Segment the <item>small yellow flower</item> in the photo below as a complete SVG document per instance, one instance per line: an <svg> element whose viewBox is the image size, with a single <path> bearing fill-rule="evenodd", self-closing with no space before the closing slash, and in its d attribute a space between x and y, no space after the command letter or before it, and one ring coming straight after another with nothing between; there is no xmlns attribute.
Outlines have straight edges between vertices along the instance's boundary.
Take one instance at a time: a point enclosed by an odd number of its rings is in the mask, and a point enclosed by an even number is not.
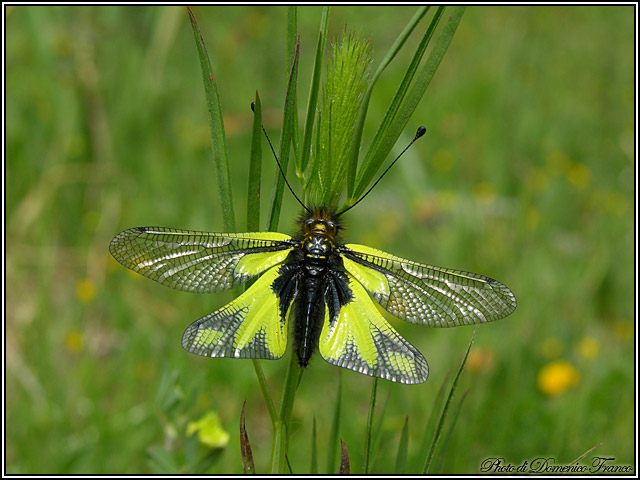
<svg viewBox="0 0 640 480"><path fill-rule="evenodd" d="M76 283L75 290L76 297L80 302L85 303L89 303L94 300L97 290L95 283L89 278L84 278Z"/></svg>
<svg viewBox="0 0 640 480"><path fill-rule="evenodd" d="M80 353L84 348L84 338L81 332L74 330L69 330L66 334L64 340L64 345L67 351L74 354Z"/></svg>
<svg viewBox="0 0 640 480"><path fill-rule="evenodd" d="M546 364L540 371L537 380L538 388L547 395L552 396L559 395L569 388L577 385L580 378L580 374L577 369L567 362L563 360L559 360Z"/></svg>
<svg viewBox="0 0 640 480"><path fill-rule="evenodd" d="M586 359L592 359L596 357L599 353L600 345L598 341L592 337L583 337L579 343L578 348L580 355Z"/></svg>
<svg viewBox="0 0 640 480"><path fill-rule="evenodd" d="M567 177L570 183L575 187L580 190L584 189L590 183L592 175L589 167L582 163L577 162L572 165L567 173Z"/></svg>
<svg viewBox="0 0 640 480"><path fill-rule="evenodd" d="M190 436L197 432L199 442L205 446L213 449L217 449L226 447L229 441L230 435L222 427L218 414L213 411L209 411L199 420L194 422L190 422L187 427L187 436Z"/></svg>

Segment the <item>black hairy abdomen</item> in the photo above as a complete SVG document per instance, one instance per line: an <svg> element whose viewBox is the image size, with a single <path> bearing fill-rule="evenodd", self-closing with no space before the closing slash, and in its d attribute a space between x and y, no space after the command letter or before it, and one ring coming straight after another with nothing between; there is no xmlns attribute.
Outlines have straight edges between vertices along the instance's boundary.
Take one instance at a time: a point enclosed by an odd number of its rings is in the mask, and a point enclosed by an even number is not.
<svg viewBox="0 0 640 480"><path fill-rule="evenodd" d="M284 321L293 301L293 346L296 353L299 365L303 368L307 366L312 355L317 347L327 308L331 324L337 320L342 306L351 301L353 297L341 260L335 255L331 255L326 258L312 258L305 256L301 250L293 250L279 271L279 275L273 283L272 287L279 300L280 321Z"/></svg>

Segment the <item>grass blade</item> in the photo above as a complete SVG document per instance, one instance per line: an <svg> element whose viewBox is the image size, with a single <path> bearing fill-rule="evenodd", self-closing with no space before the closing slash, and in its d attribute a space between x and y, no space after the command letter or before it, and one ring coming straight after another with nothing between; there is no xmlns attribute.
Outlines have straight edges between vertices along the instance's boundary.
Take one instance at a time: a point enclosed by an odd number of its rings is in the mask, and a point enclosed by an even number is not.
<svg viewBox="0 0 640 480"><path fill-rule="evenodd" d="M286 373L281 402L280 410L274 430L270 470L270 474L280 474L285 473L286 457L288 446L289 425L299 378L300 374L300 368L297 362L297 357L293 351L290 356L290 361Z"/></svg>
<svg viewBox="0 0 640 480"><path fill-rule="evenodd" d="M435 433L434 429L435 427L435 421L441 410L444 399L445 390L448 384L451 372L448 371L441 385L435 398L431 413L429 417L423 437L423 441L419 451L421 455L420 459L428 457L429 439L432 439ZM419 468L416 464L416 470ZM422 464L424 464L423 460Z"/></svg>
<svg viewBox="0 0 640 480"><path fill-rule="evenodd" d="M298 40L297 15L297 6L288 6L287 11L286 39L287 57L287 62L290 63L295 51ZM293 112L293 117L294 119L292 140L294 147L294 156L297 156L299 141L299 131L298 112L296 107ZM295 105L297 105L297 98L294 98Z"/></svg>
<svg viewBox="0 0 640 480"><path fill-rule="evenodd" d="M330 7L326 5L323 9L322 14L316 49L315 60L312 75L312 81L308 101L303 141L297 164L297 174L300 179L306 170L310 159L314 119L315 119L323 63L326 46L326 40L328 33L328 22Z"/></svg>
<svg viewBox="0 0 640 480"><path fill-rule="evenodd" d="M311 448L310 474L314 475L318 473L318 462L317 439L317 425L315 415L313 418Z"/></svg>
<svg viewBox="0 0 640 480"><path fill-rule="evenodd" d="M212 141L212 152L218 180L219 199L225 231L235 232L236 228L231 186L228 155L223 119L217 88L206 46L195 17L191 10L187 8L196 44L201 67L206 100Z"/></svg>
<svg viewBox="0 0 640 480"><path fill-rule="evenodd" d="M336 455L336 447L338 443L339 433L339 428L341 416L342 386L342 376L339 371L338 376L338 384L336 397L336 401L330 436L329 438L327 462L327 472L334 472L334 467Z"/></svg>
<svg viewBox="0 0 640 480"><path fill-rule="evenodd" d="M593 451L601 446L605 442L601 442L599 443L590 449L588 450L573 461L569 464L572 465L578 463L579 461Z"/></svg>
<svg viewBox="0 0 640 480"><path fill-rule="evenodd" d="M429 85L452 40L466 7L467 6L455 6L447 19L441 34L435 43L432 51L427 61L406 97L388 133L393 137L395 135L399 136L413 113Z"/></svg>
<svg viewBox="0 0 640 480"><path fill-rule="evenodd" d="M296 93L299 50L299 36L298 36L292 59L287 91L285 102L283 128L280 146L280 163L282 167L282 171L286 174L289 161L289 153L295 126L295 117L296 103L295 99ZM277 170L274 185L272 199L268 222L268 231L276 231L278 226L284 187L285 183L281 173Z"/></svg>
<svg viewBox="0 0 640 480"><path fill-rule="evenodd" d="M257 90L253 109L254 111L254 117L252 129L252 134L247 197L247 231L252 232L260 230L260 202L262 157L261 104Z"/></svg>
<svg viewBox="0 0 640 480"><path fill-rule="evenodd" d="M383 433L383 426L386 415L387 408L391 394L391 392L387 392L387 396L380 412L378 420L374 429L374 433L373 438L371 449L371 458L373 459L371 463L371 470L374 470L376 465L377 452L378 452L382 439Z"/></svg>
<svg viewBox="0 0 640 480"><path fill-rule="evenodd" d="M408 445L408 416L407 416L402 430L399 442L398 449L395 466L395 474L404 474L406 470L407 455Z"/></svg>
<svg viewBox="0 0 640 480"><path fill-rule="evenodd" d="M373 381L368 418L365 442L364 463L364 474L368 474L369 472L370 455L372 434L373 420L375 413L375 408L377 393L377 389L378 379L376 376Z"/></svg>
<svg viewBox="0 0 640 480"><path fill-rule="evenodd" d="M347 192L348 198L352 197L355 181L362 134L369 103L373 88L378 78L390 63L404 44L419 22L429 10L430 6L421 6L397 38L392 46L389 50L373 75L368 88L363 97L358 119L354 132L354 138L349 167L347 181Z"/></svg>
<svg viewBox="0 0 640 480"><path fill-rule="evenodd" d="M473 333L472 337L460 366L454 379L447 398L436 429L424 466L422 474L426 474L429 473L435 449L438 443L441 433L448 411L450 405L457 386L458 381L467 359L478 329L477 325Z"/></svg>
<svg viewBox="0 0 640 480"><path fill-rule="evenodd" d="M256 97L252 108L254 112L254 118L252 130L252 137L247 196L247 231L258 231L260 223L260 204L262 152L261 145L262 126L261 113L261 101L258 93L256 90ZM265 376L259 361L254 358L253 363L254 368L270 417L273 426L275 426L277 416L274 404L268 388ZM249 287L246 285L245 290Z"/></svg>
<svg viewBox="0 0 640 480"><path fill-rule="evenodd" d="M388 154L405 127L429 85L454 35L466 7L462 6L455 6L452 13L448 18L443 30L437 40L429 57L397 111L388 123L388 127L382 131L382 135L376 144L372 144L371 158L367 163L366 168L363 161L362 175L358 175L355 191L356 197L363 192ZM436 14L441 13L441 6ZM368 151L365 160L370 156ZM430 25L429 30L433 33Z"/></svg>
<svg viewBox="0 0 640 480"><path fill-rule="evenodd" d="M271 420L272 426L275 426L277 419L277 415L273 400L270 394L265 376L261 366L259 360L253 359L253 364L257 379L267 407Z"/></svg>
<svg viewBox="0 0 640 480"><path fill-rule="evenodd" d="M441 446L437 461L434 465L433 471L441 472L443 465L445 456L449 446L451 438L459 417L460 412L470 390L466 390L463 394L460 400L454 413L448 429Z"/></svg>
<svg viewBox="0 0 640 480"><path fill-rule="evenodd" d="M240 425L240 432L241 454L244 474L255 473L255 467L252 454L252 450L250 444L246 430L245 419L245 413L246 399L243 403L241 412Z"/></svg>
<svg viewBox="0 0 640 480"><path fill-rule="evenodd" d="M388 155L400 134L394 137L389 135L389 131L395 120L403 101L436 28L446 7L440 6L436 12L415 53L387 112L367 152L360 168L357 173L354 200L360 196L369 184Z"/></svg>

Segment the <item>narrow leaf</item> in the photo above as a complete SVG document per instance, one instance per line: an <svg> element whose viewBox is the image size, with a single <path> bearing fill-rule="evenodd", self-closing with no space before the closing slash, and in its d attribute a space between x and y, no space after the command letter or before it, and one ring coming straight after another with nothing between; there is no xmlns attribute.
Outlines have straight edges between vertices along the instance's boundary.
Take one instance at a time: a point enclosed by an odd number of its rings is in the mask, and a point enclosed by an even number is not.
<svg viewBox="0 0 640 480"><path fill-rule="evenodd" d="M378 378L376 376L373 380L369 411L368 417L366 434L365 441L364 464L364 474L368 474L369 472L370 455L372 434L373 420L375 413L375 407L376 403L377 391Z"/></svg>
<svg viewBox="0 0 640 480"><path fill-rule="evenodd" d="M291 351L289 364L287 369L281 402L280 410L275 424L272 450L270 472L272 474L281 474L285 473L286 457L288 446L289 425L295 397L296 390L300 374L300 370L295 353Z"/></svg>
<svg viewBox="0 0 640 480"><path fill-rule="evenodd" d="M441 412L442 406L444 400L445 390L448 384L451 372L448 371L436 395L430 415L423 436L423 440L419 451L421 456L418 459L423 461L419 464L423 466L428 455L429 445L429 439L433 439L435 433L434 429L436 419ZM416 464L416 470L419 468Z"/></svg>
<svg viewBox="0 0 640 480"><path fill-rule="evenodd" d="M387 407L389 403L391 392L387 392L386 398L384 402L374 429L374 433L372 443L370 456L372 460L371 463L371 469L369 470L374 470L376 463L377 453L379 449L382 439L383 433L383 429L384 421L386 417Z"/></svg>
<svg viewBox="0 0 640 480"><path fill-rule="evenodd" d="M478 326L475 328L470 342L460 366L454 379L447 398L435 432L427 458L422 473L425 474L429 473L434 453L440 437L441 433L448 411L450 405L457 386L458 381L468 357L472 345L475 339L476 334L478 330Z"/></svg>
<svg viewBox="0 0 640 480"><path fill-rule="evenodd" d="M414 112L435 74L453 38L466 7L464 6L454 6L451 13L448 17L441 34L436 41L429 57L426 63L418 75L413 83L394 120L388 131L389 136L397 139L407 124L409 119Z"/></svg>
<svg viewBox="0 0 640 480"><path fill-rule="evenodd" d="M304 130L304 136L301 151L298 157L297 172L298 177L301 178L306 170L310 157L314 121L315 120L322 68L326 46L326 40L328 33L328 22L330 7L326 6L323 8L319 31L314 64L312 75L312 80L307 108L306 118Z"/></svg>
<svg viewBox="0 0 640 480"><path fill-rule="evenodd" d="M262 127L261 110L261 104L258 92L256 90L256 96L252 108L254 115L249 174L247 194L247 231L258 231L260 223L260 204L262 151L261 144ZM270 417L273 427L276 422L276 412L272 398L269 392L265 376L259 361L253 358L253 365ZM245 291L250 286L245 285Z"/></svg>
<svg viewBox="0 0 640 480"><path fill-rule="evenodd" d="M569 464L572 465L578 463L579 461L593 451L601 446L605 442L601 442L599 443L590 449L588 450L573 461Z"/></svg>
<svg viewBox="0 0 640 480"><path fill-rule="evenodd" d="M290 148L294 131L296 102L295 101L295 94L296 90L299 52L299 35L293 55L285 101L283 128L280 146L280 163L283 171L286 176L289 159ZM276 174L268 223L267 231L276 231L278 226L283 194L285 183L279 169Z"/></svg>
<svg viewBox="0 0 640 480"><path fill-rule="evenodd" d="M442 6L437 10L414 55L397 91L373 140L357 173L354 196L356 200L363 192L372 180L375 174L383 163L401 133L394 137L389 136L389 130L394 122L403 101L429 43L446 7Z"/></svg>
<svg viewBox="0 0 640 480"><path fill-rule="evenodd" d="M290 64L294 54L298 40L297 13L297 7L295 6L288 6L287 11L286 39L287 57L288 64ZM299 131L298 112L296 107L293 112L293 119L294 117L292 140L294 147L294 156L297 156L299 140ZM297 105L297 97L296 99L297 93L294 93L294 104Z"/></svg>
<svg viewBox="0 0 640 480"><path fill-rule="evenodd" d="M326 471L330 472L334 471L334 468L336 456L336 448L338 443L339 433L339 428L341 416L342 386L342 377L341 372L338 372L338 383L336 396L336 400L330 435L329 438L327 462L327 467Z"/></svg>
<svg viewBox="0 0 640 480"><path fill-rule="evenodd" d="M262 132L261 128L262 122L260 97L256 90L255 102L253 104L254 117L252 131L251 152L250 156L249 173L247 195L247 231L252 232L260 230L260 202L261 180L262 152Z"/></svg>
<svg viewBox="0 0 640 480"><path fill-rule="evenodd" d="M347 448L345 444L342 439L340 439L341 447L341 461L339 469L337 473L340 474L350 474L350 466Z"/></svg>
<svg viewBox="0 0 640 480"><path fill-rule="evenodd" d="M252 452L246 429L245 420L245 413L246 399L243 403L241 412L240 425L240 432L241 454L244 474L252 473L253 475L255 472L255 468L253 459Z"/></svg>
<svg viewBox="0 0 640 480"><path fill-rule="evenodd" d="M201 68L207 106L212 144L212 154L218 180L219 199L225 231L236 232L235 216L233 206L228 154L222 113L215 79L204 40L192 11L187 7L200 61Z"/></svg>
<svg viewBox="0 0 640 480"><path fill-rule="evenodd" d="M434 466L433 470L440 472L442 469L445 457L456 425L465 400L470 390L466 390L463 394L452 417L450 424L439 451L437 462L433 464Z"/></svg>
<svg viewBox="0 0 640 480"><path fill-rule="evenodd" d="M354 186L363 129L373 88L378 78L390 63L402 47L419 22L429 10L430 6L421 6L397 38L392 46L389 50L373 75L369 84L368 88L363 97L360 108L359 115L354 132L354 138L349 166L347 182L347 192L348 198L352 198Z"/></svg>
<svg viewBox="0 0 640 480"><path fill-rule="evenodd" d="M257 379L267 407L273 427L275 425L277 420L277 416L273 400L270 394L264 372L260 364L259 360L253 359L253 364Z"/></svg>
<svg viewBox="0 0 640 480"><path fill-rule="evenodd" d="M400 437L396 459L395 470L394 474L404 474L406 470L407 455L408 447L408 424L409 420L407 415Z"/></svg>

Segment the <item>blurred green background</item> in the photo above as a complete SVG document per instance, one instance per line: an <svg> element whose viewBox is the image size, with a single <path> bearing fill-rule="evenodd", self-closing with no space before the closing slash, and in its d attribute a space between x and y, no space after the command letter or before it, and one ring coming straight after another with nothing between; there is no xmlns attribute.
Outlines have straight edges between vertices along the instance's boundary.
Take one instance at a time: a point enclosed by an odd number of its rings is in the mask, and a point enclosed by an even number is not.
<svg viewBox="0 0 640 480"><path fill-rule="evenodd" d="M147 473L208 450L204 443L186 435L187 425L214 411L230 437L227 446L214 452L211 472L241 472L238 426L242 401L247 400L247 427L258 472L266 472L271 446L269 418L250 361L206 359L184 352L179 341L189 323L229 302L233 294L198 295L176 292L130 273L108 256L111 237L129 226L152 225L219 231L222 227L200 68L185 7L6 7L6 473ZM438 471L475 474L486 457L502 457L511 464L546 456L566 465L600 442L604 444L591 455L614 457L617 464L634 463L634 7L518 7L469 7L431 86L397 146L398 153L422 123L429 130L360 206L348 213L346 238L422 262L486 274L506 283L518 297L518 309L508 318L480 328L457 392L470 389ZM227 134L238 227L243 230L252 114L248 106L259 89L266 128L277 144L286 84L285 6L195 7L218 83ZM373 471L391 474L404 419L409 416L409 459L416 458L436 394L448 371L456 371L474 328L428 329L395 321L394 326L427 357L430 379L418 387L379 382L379 407L388 402ZM342 374L344 399L340 435L349 449L353 472L361 472L371 378L328 365L317 356L304 376L296 398L290 460L295 473L308 473L312 420L317 418L320 468L323 472L336 391L336 373ZM346 26L371 38L377 64L416 9L412 7L332 7L329 31L333 40ZM392 98L419 38L416 34L379 81L373 95L363 139L366 147ZM301 42L299 103L306 104L321 7L298 8ZM270 199L276 165L263 144L263 213ZM287 361L262 362L277 403ZM286 193L280 230L292 234L299 208Z"/></svg>

